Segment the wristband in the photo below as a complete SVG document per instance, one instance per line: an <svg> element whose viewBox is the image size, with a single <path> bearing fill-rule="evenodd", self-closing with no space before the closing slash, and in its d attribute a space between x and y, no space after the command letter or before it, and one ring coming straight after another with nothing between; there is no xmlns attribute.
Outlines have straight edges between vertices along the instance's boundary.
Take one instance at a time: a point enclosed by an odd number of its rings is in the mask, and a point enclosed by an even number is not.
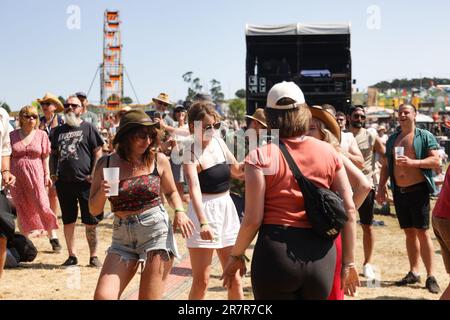
<svg viewBox="0 0 450 320"><path fill-rule="evenodd" d="M180 212L186 213L185 212L184 208L176 208L175 211L175 213Z"/></svg>
<svg viewBox="0 0 450 320"><path fill-rule="evenodd" d="M353 262L351 263L344 263L342 266L343 269L346 269L355 268L355 263Z"/></svg>
<svg viewBox="0 0 450 320"><path fill-rule="evenodd" d="M201 222L200 224L200 228L202 228L204 226L208 225L208 222Z"/></svg>
<svg viewBox="0 0 450 320"><path fill-rule="evenodd" d="M231 258L238 260L240 260L245 263L245 262L249 262L251 260L244 254L240 254L242 255L230 255Z"/></svg>
<svg viewBox="0 0 450 320"><path fill-rule="evenodd" d="M5 172L10 172L10 170L6 169L4 170L2 170L1 173L2 174Z"/></svg>

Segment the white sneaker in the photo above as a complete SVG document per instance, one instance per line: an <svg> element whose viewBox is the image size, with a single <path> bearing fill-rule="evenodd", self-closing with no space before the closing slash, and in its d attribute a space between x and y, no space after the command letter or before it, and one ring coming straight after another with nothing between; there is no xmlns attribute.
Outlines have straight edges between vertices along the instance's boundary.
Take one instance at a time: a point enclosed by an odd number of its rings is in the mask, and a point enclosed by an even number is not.
<svg viewBox="0 0 450 320"><path fill-rule="evenodd" d="M372 265L368 264L365 264L363 267L363 276L368 279L375 279L376 276L374 271Z"/></svg>

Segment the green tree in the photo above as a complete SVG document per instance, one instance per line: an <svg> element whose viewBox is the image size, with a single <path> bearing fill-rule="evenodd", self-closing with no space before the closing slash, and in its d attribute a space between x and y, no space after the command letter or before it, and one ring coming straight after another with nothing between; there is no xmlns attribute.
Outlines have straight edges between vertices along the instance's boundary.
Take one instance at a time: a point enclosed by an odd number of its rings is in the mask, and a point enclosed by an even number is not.
<svg viewBox="0 0 450 320"><path fill-rule="evenodd" d="M132 98L131 98L127 96L125 98L124 96L121 100L121 101L123 104L127 104L128 105L133 103L133 102Z"/></svg>
<svg viewBox="0 0 450 320"><path fill-rule="evenodd" d="M6 102L1 102L0 100L0 107L4 108L9 114L11 111L10 107L9 106Z"/></svg>
<svg viewBox="0 0 450 320"><path fill-rule="evenodd" d="M223 101L224 99L224 94L223 94L220 82L215 79L213 79L209 82L211 83L211 87L210 91L213 101L218 102Z"/></svg>
<svg viewBox="0 0 450 320"><path fill-rule="evenodd" d="M200 78L197 77L193 79L193 73L194 72L190 71L182 75L183 80L187 83L189 84L187 98L186 96L186 100L192 100L195 95L201 91L203 87L200 83L201 83Z"/></svg>
<svg viewBox="0 0 450 320"><path fill-rule="evenodd" d="M244 120L246 112L246 106L243 100L241 99L233 99L229 104L229 114L228 112L229 117L233 119L234 120L240 121Z"/></svg>
<svg viewBox="0 0 450 320"><path fill-rule="evenodd" d="M61 96L58 97L58 98L60 102L64 105L65 103L65 99Z"/></svg>
<svg viewBox="0 0 450 320"><path fill-rule="evenodd" d="M236 91L235 94L236 97L241 99L245 99L246 97L246 93L245 89L240 89Z"/></svg>

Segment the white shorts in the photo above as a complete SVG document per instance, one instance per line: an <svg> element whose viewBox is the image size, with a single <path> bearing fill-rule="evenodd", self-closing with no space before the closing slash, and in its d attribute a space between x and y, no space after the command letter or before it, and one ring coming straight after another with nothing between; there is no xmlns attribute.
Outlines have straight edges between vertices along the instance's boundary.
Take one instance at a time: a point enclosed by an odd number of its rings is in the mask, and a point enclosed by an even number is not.
<svg viewBox="0 0 450 320"><path fill-rule="evenodd" d="M210 227L214 234L215 240L202 240L200 236L200 226L197 215L195 214L192 203L189 204L188 211L188 215L194 224L195 229L193 234L186 242L188 248L208 248L219 249L231 246L234 246L240 226L238 215L236 209L228 191L220 194L202 194L202 204L204 213Z"/></svg>

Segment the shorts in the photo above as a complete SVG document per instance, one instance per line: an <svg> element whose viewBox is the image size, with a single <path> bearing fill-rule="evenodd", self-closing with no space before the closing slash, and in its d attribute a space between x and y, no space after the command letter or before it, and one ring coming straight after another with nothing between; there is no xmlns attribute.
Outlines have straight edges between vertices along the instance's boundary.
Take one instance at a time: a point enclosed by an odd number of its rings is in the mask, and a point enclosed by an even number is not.
<svg viewBox="0 0 450 320"><path fill-rule="evenodd" d="M441 248L441 252L443 260L447 273L450 274L450 219L446 219L438 217L432 216L432 224L434 232L439 243Z"/></svg>
<svg viewBox="0 0 450 320"><path fill-rule="evenodd" d="M372 188L364 201L358 210L360 218L360 223L363 225L372 225L374 218L373 207L374 209L375 192Z"/></svg>
<svg viewBox="0 0 450 320"><path fill-rule="evenodd" d="M125 218L114 217L112 243L107 253L118 254L122 260L137 260L145 265L149 251L161 254L164 253L163 257L166 261L174 256L179 258L178 252L172 226L167 213L162 204L151 208L140 214L135 215L131 215Z"/></svg>
<svg viewBox="0 0 450 320"><path fill-rule="evenodd" d="M103 218L103 213L95 217L90 214L88 202L89 202L89 196L91 184L87 182L65 182L57 180L55 184L59 202L60 204L62 219L64 225L75 223L77 221L78 213L78 203L80 207L82 223L86 225L97 225Z"/></svg>
<svg viewBox="0 0 450 320"><path fill-rule="evenodd" d="M421 183L407 188L414 188L414 191L406 192L402 192L400 187L394 185L394 190L393 194L396 213L401 229L411 228L422 229L428 229L430 222L430 197L428 188L426 183Z"/></svg>
<svg viewBox="0 0 450 320"><path fill-rule="evenodd" d="M183 168L183 164L174 164L170 159L171 168L175 183L183 183L184 181L184 175Z"/></svg>
<svg viewBox="0 0 450 320"><path fill-rule="evenodd" d="M216 194L202 194L202 205L205 217L216 238L212 241L208 240L202 240L200 236L200 224L197 216L193 208L192 201L190 203L188 209L188 216L194 224L194 233L186 242L188 248L208 248L219 249L231 246L234 246L240 226L238 215L236 209L228 191L227 192Z"/></svg>

